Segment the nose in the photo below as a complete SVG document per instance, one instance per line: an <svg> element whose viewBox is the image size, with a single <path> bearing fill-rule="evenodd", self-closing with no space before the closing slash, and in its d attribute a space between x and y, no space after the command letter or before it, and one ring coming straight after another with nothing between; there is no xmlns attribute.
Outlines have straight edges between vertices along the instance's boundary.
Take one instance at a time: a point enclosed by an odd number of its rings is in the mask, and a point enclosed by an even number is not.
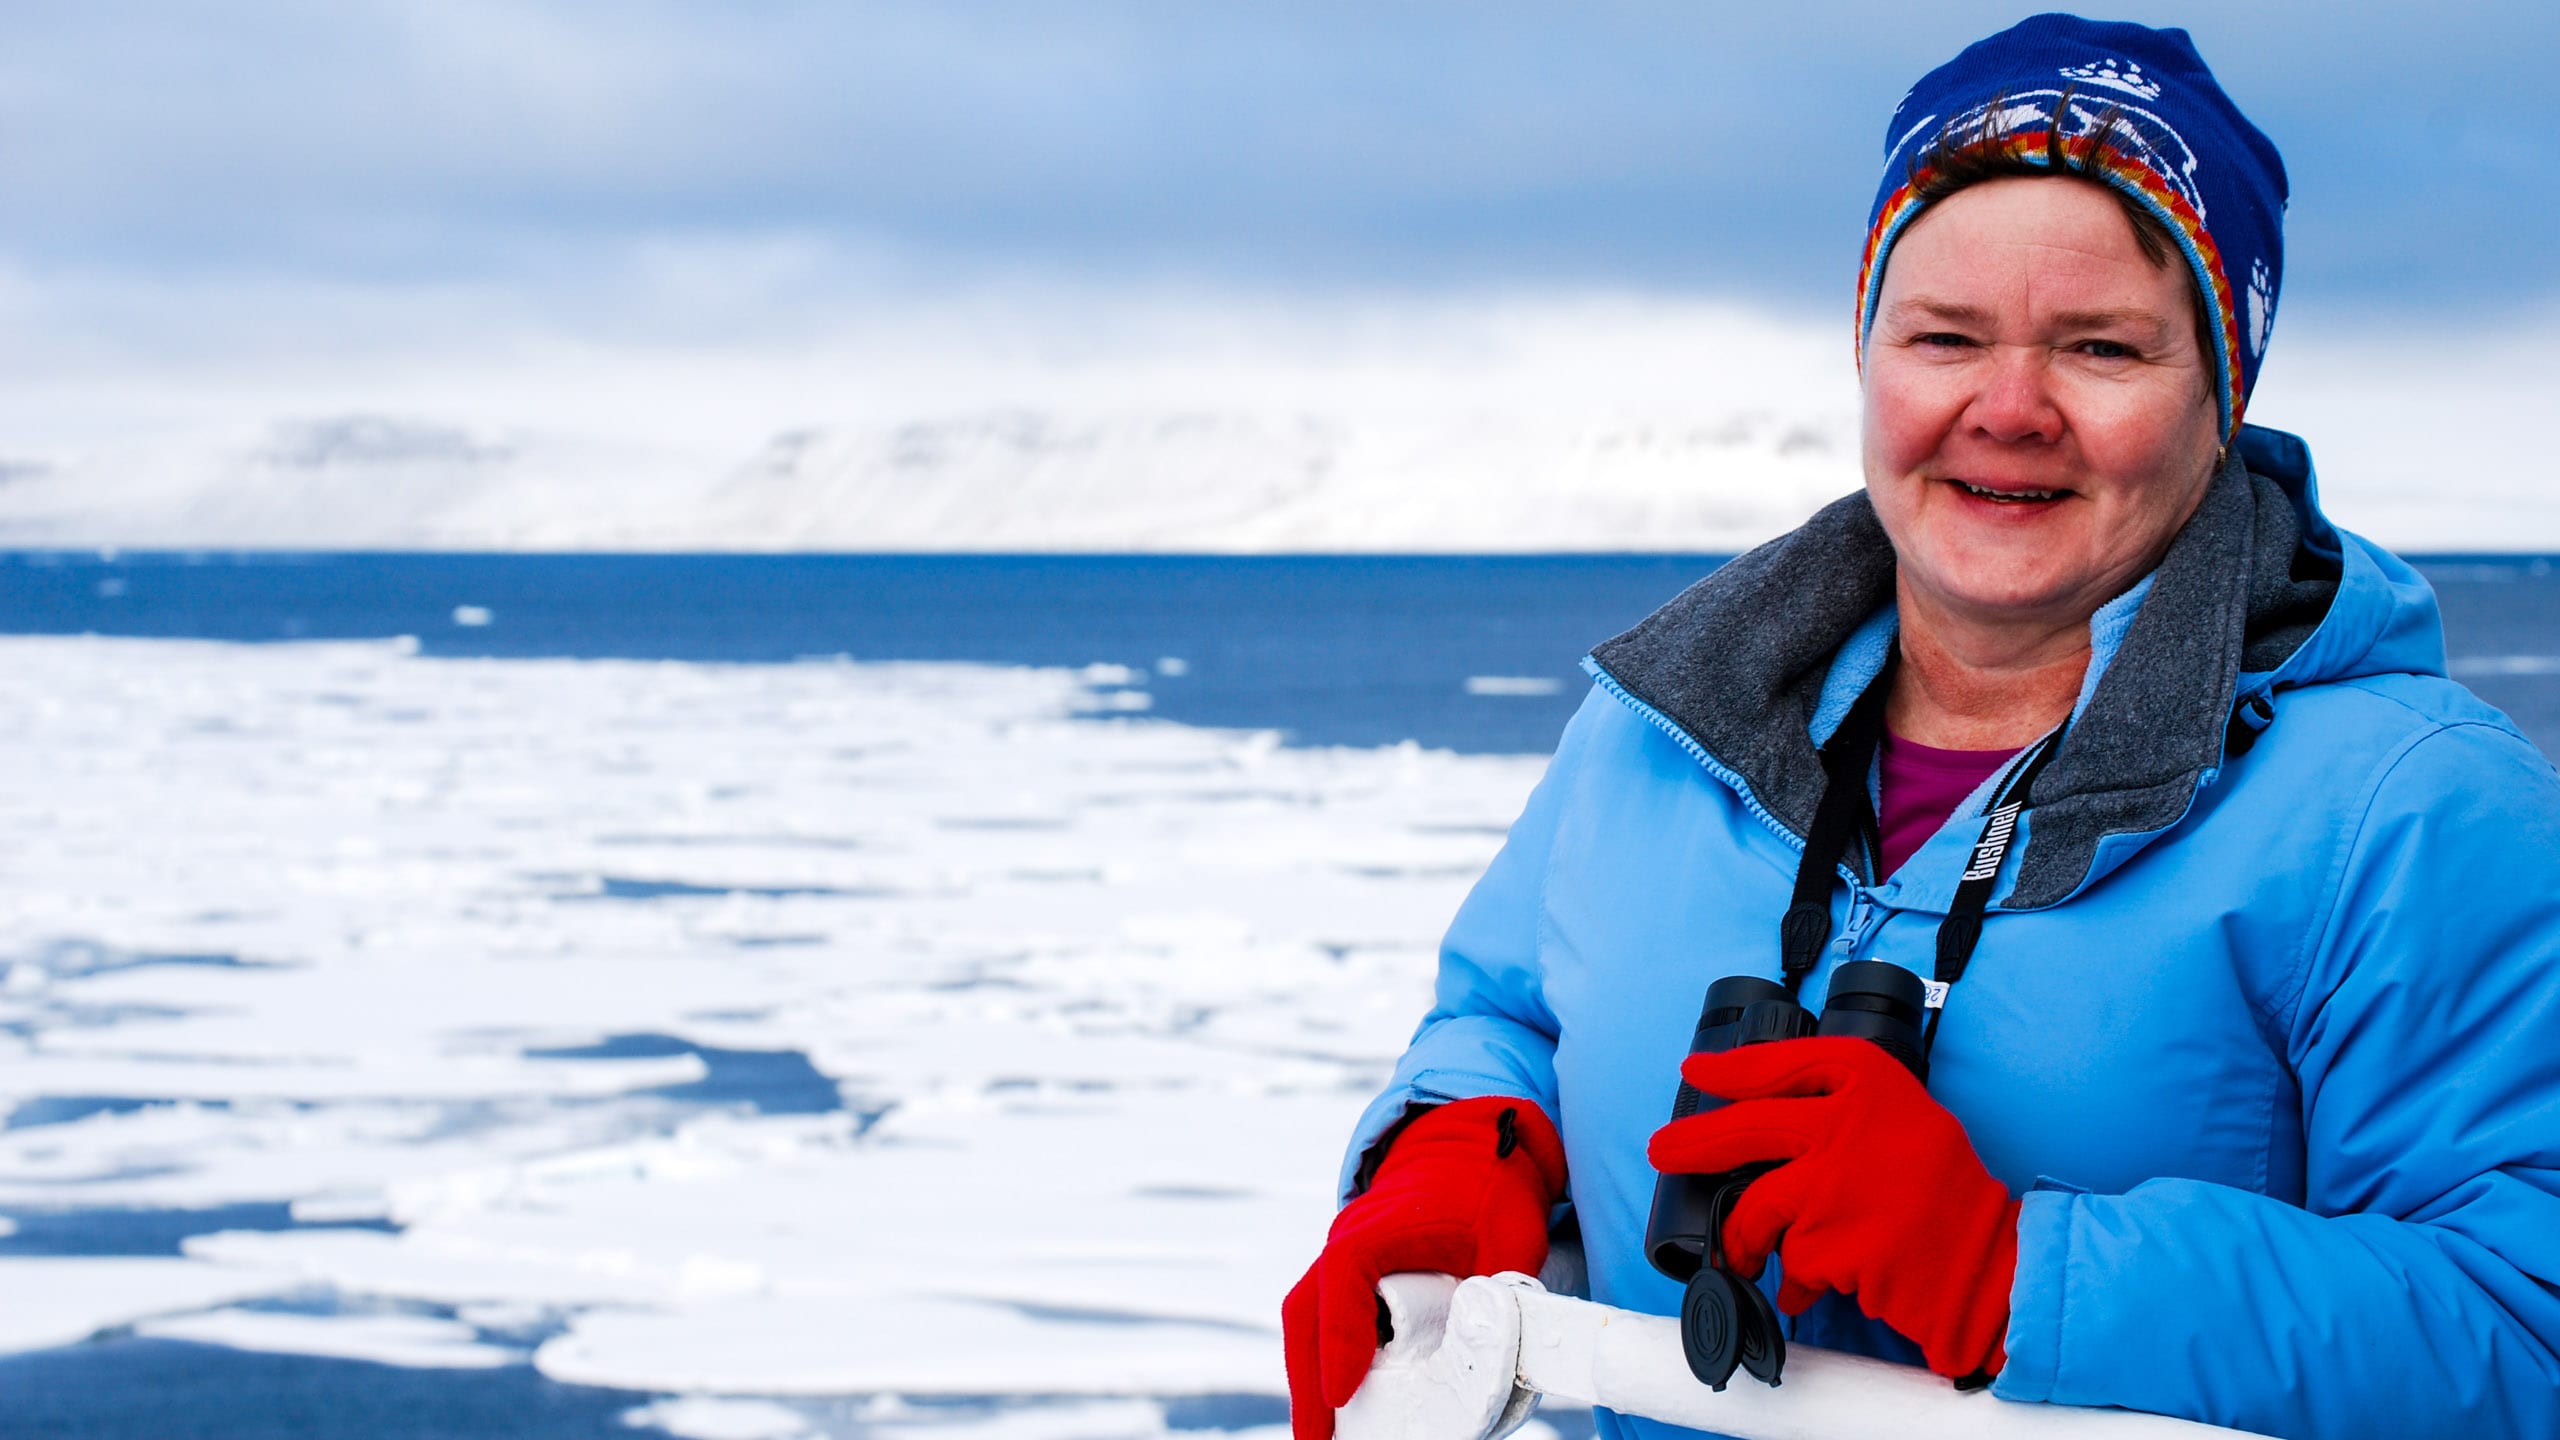
<svg viewBox="0 0 2560 1440"><path fill-rule="evenodd" d="M2004 443L2048 443L2060 438L2064 421L2050 386L2049 352L2045 347L2028 345L1993 345L1989 364L1978 371L1983 383L1966 412L1965 421L1982 437Z"/></svg>

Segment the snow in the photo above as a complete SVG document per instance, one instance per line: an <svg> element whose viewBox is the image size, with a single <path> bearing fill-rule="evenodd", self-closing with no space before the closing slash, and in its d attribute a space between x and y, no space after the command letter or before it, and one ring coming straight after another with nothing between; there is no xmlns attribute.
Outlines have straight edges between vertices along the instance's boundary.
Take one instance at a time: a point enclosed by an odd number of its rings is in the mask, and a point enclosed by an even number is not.
<svg viewBox="0 0 2560 1440"><path fill-rule="evenodd" d="M1276 1301L1321 1241L1340 1144L1428 1001L1433 943L1537 775L1535 758L1284 748L1267 735L1089 715L1136 675L823 661L781 666L427 659L398 644L275 645L19 637L0 642L0 864L0 1115L38 1097L115 1097L77 1119L0 1129L0 1212L291 1202L293 1227L190 1234L179 1258L0 1258L0 1344L32 1349L120 1327L216 1344L437 1367L532 1361L552 1377L676 1396L636 1421L678 1434L773 1434L827 1396L1041 1397L985 1424L1028 1436L1165 1433L1164 1397L1281 1393ZM814 1102L758 1108L722 1079L758 1057L798 1055L819 1075Z"/></svg>
<svg viewBox="0 0 2560 1440"><path fill-rule="evenodd" d="M0 360L0 542L17 545L506 549L1264 551L1738 550L1775 535L1859 482L1858 394L1845 314L1802 317L1681 295L1585 293L1381 298L1029 293L880 303L796 337L719 345L611 344L497 332L434 346L337 332L298 359ZM2443 333L2289 331L2276 342L2251 418L2307 434L2320 458L2334 515L2386 543L2412 549L2560 549L2560 504L2547 495L2532 419L2560 385L2539 314Z"/></svg>

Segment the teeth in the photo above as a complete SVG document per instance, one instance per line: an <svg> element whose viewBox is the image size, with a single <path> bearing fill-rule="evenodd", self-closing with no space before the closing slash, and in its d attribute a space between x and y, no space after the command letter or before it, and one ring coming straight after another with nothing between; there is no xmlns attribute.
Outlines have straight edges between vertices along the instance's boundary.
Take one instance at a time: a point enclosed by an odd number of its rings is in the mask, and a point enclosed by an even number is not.
<svg viewBox="0 0 2560 1440"><path fill-rule="evenodd" d="M1966 482L1957 481L1969 493L1999 502L2008 503L2053 500L2067 492L2055 490L2007 491L1992 490Z"/></svg>

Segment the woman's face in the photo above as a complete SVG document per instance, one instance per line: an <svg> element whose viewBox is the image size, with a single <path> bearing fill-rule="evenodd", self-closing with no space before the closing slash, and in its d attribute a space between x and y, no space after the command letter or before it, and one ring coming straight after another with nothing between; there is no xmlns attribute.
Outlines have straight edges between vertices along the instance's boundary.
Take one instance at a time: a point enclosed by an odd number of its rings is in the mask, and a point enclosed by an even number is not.
<svg viewBox="0 0 2560 1440"><path fill-rule="evenodd" d="M2115 197L2093 181L2015 177L1976 184L1925 209L1892 249L1864 364L1863 462L1867 489L1896 551L1903 586L1953 618L1980 623L2077 623L2149 571L2201 500L2216 458L2220 422L2183 265L2155 266L2143 253Z"/></svg>

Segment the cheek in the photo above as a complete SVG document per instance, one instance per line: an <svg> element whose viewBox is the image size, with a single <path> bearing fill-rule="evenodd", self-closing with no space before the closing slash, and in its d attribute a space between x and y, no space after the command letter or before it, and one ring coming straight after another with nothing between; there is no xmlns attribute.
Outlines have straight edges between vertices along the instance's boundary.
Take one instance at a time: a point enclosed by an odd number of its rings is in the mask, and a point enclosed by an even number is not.
<svg viewBox="0 0 2560 1440"><path fill-rule="evenodd" d="M2218 414L2208 406L2181 405L2155 396L2102 397L2080 406L2074 427L2084 461L2096 472L2121 478L2123 498L2137 507L2174 506L2181 502L2193 474L2211 461L2218 436Z"/></svg>
<svg viewBox="0 0 2560 1440"><path fill-rule="evenodd" d="M1863 392L1862 433L1866 478L1871 484L1890 480L1913 469L1936 453L1962 403L1945 383L1931 383L1932 377L1888 353L1871 358Z"/></svg>

